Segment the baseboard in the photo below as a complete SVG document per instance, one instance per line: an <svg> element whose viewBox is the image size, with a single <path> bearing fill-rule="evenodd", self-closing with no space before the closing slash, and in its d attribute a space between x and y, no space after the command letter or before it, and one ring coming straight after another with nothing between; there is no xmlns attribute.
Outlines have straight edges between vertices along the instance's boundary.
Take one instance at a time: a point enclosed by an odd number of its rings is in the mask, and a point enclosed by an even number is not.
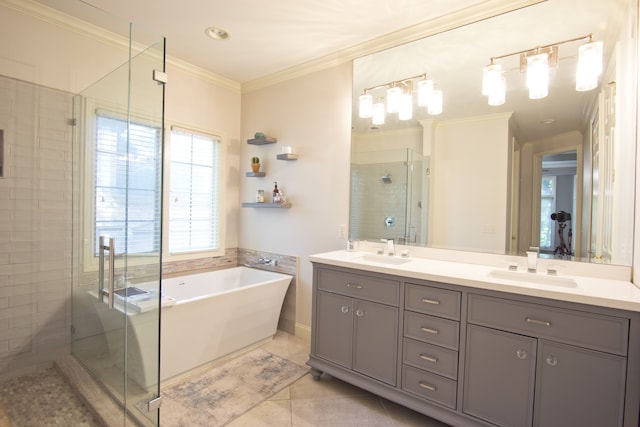
<svg viewBox="0 0 640 427"><path fill-rule="evenodd" d="M296 323L295 326L295 336L303 340L308 343L312 342L311 341L311 327L307 325Z"/></svg>

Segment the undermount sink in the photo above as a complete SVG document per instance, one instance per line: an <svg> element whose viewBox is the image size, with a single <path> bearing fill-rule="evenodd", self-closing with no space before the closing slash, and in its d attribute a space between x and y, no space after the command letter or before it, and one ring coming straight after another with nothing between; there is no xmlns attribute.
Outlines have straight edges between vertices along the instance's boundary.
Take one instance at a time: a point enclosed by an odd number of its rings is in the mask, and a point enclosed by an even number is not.
<svg viewBox="0 0 640 427"><path fill-rule="evenodd" d="M408 258L400 258L395 256L381 255L370 254L366 254L360 258L362 260L366 262L372 262L384 264L401 265L407 263L412 260Z"/></svg>
<svg viewBox="0 0 640 427"><path fill-rule="evenodd" d="M546 275L534 273L530 273L523 271L493 270L489 272L488 276L498 279L509 280L518 282L542 285L569 287L576 287L577 283L572 278L564 277L559 277L550 275Z"/></svg>

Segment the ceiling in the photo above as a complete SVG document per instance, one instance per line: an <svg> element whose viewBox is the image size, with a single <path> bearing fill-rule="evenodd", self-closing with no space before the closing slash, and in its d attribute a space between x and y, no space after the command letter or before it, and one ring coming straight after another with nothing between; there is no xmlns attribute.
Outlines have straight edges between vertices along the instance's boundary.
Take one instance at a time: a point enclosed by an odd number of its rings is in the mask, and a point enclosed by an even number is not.
<svg viewBox="0 0 640 427"><path fill-rule="evenodd" d="M256 80L406 28L477 4L488 3L488 0L340 0L230 0L35 0L36 2L97 25L107 27L105 18L88 6L100 9L165 37L167 41L167 55L189 63L241 84ZM211 26L219 27L229 32L230 36L226 41L213 40L205 35L205 29Z"/></svg>

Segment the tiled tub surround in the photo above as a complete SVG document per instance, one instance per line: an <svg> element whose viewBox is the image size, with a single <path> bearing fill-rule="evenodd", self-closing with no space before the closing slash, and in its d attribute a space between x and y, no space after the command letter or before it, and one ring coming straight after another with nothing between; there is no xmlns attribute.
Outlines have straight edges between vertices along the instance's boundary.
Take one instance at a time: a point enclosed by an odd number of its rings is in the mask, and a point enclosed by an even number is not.
<svg viewBox="0 0 640 427"><path fill-rule="evenodd" d="M640 290L626 278L630 277L628 268L590 265L550 259L538 261L538 274L526 273L526 257L494 256L447 252L444 261L433 256L404 258L377 255L373 252L338 251L310 256L314 266L312 338L310 361L313 375L325 372L418 411L454 425L478 425L523 426L528 425L637 426L640 406ZM547 276L547 268L557 269L558 276ZM517 263L519 272L508 271L508 265ZM417 254L420 250L407 248Z"/></svg>
<svg viewBox="0 0 640 427"><path fill-rule="evenodd" d="M0 124L4 137L4 177L0 179L0 380L38 371L52 365L53 360L69 353L70 339L72 166L72 127L69 120L72 116L72 96L67 93L0 76Z"/></svg>

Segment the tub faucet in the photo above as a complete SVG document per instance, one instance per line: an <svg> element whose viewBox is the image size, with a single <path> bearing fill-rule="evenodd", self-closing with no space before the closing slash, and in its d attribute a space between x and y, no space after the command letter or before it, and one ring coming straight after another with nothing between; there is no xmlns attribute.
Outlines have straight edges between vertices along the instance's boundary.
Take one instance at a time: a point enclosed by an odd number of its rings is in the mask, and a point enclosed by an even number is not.
<svg viewBox="0 0 640 427"><path fill-rule="evenodd" d="M275 266L277 265L277 261L276 259L264 258L260 258L254 263L249 263L244 265L248 267L253 267L261 265L266 265Z"/></svg>
<svg viewBox="0 0 640 427"><path fill-rule="evenodd" d="M537 247L530 247L528 251L526 252L527 254L527 271L530 273L536 273L537 271L537 260L539 253L539 248Z"/></svg>

